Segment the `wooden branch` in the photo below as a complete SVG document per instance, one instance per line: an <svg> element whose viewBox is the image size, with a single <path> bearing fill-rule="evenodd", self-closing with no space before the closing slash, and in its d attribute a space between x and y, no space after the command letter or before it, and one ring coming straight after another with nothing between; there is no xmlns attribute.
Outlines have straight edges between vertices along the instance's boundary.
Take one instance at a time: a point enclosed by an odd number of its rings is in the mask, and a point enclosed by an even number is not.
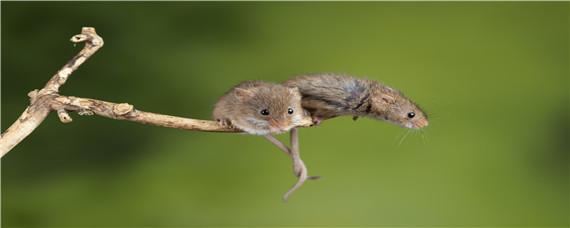
<svg viewBox="0 0 570 228"><path fill-rule="evenodd" d="M0 142L0 157L2 157L38 127L52 110L50 106L51 100L56 97L60 87L65 83L67 79L77 68L97 51L104 43L102 38L97 35L94 28L84 27L81 34L72 37L71 41L75 43L86 42L82 50L59 70L46 84L41 90L35 90L29 93L30 100L30 104L16 121L1 135Z"/></svg>
<svg viewBox="0 0 570 228"><path fill-rule="evenodd" d="M192 119L136 110L133 105L126 103L115 103L93 99L59 95L51 100L51 104L52 110L57 110L72 111L76 111L81 115L95 115L118 120L124 120L157 126L171 128L196 131L219 132L241 132L240 130L233 128L228 128L220 126L216 121ZM60 120L66 124L66 118L62 119L60 114Z"/></svg>
<svg viewBox="0 0 570 228"><path fill-rule="evenodd" d="M102 47L104 43L102 38L98 36L94 28L88 27L83 27L81 33L72 37L71 41L75 43L85 42L83 49L57 72L46 84L42 89L31 91L28 95L30 98L30 104L21 115L0 137L0 158L2 157L31 133L44 121L48 114L52 111L56 112L61 122L68 123L72 121L72 119L67 112L71 111L76 111L81 115L97 115L113 119L130 121L164 127L196 131L221 132L242 132L236 129L223 127L214 121L193 119L166 115L137 110L131 105L127 103L115 103L86 98L59 95L59 88L65 83L68 78L78 67ZM306 127L312 125L312 121L308 119L298 127Z"/></svg>

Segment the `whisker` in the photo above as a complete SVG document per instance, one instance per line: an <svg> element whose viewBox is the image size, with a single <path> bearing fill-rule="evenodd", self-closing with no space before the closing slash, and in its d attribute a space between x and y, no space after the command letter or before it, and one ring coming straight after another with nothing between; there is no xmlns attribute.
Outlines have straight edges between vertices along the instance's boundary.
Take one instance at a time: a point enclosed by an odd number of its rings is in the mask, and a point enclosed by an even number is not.
<svg viewBox="0 0 570 228"><path fill-rule="evenodd" d="M405 134L407 133L404 131L400 133L394 136L396 137L393 139L400 141L398 140L402 140L401 139L404 135Z"/></svg>
<svg viewBox="0 0 570 228"><path fill-rule="evenodd" d="M405 134L401 138L398 143L397 147L399 147L411 131L409 130L407 130Z"/></svg>

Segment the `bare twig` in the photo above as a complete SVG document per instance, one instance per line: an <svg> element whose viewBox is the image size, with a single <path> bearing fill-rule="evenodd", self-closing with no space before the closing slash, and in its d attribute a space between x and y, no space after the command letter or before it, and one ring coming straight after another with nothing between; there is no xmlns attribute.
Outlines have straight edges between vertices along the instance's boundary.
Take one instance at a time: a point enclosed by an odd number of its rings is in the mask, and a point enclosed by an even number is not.
<svg viewBox="0 0 570 228"><path fill-rule="evenodd" d="M216 121L192 119L136 110L133 105L126 103L115 103L93 99L59 95L50 100L50 103L53 110L65 110L61 112L67 113L64 111L76 111L82 115L95 115L118 120L124 120L162 127L196 131L219 132L241 132L240 130L233 128L228 128L220 126ZM60 120L62 119L60 114Z"/></svg>
<svg viewBox="0 0 570 228"><path fill-rule="evenodd" d="M31 91L28 95L30 98L30 104L21 115L0 137L0 157L2 157L31 133L39 126L51 111L56 111L60 120L64 123L70 123L72 119L67 112L72 111L76 111L80 114L93 114L113 119L130 121L164 127L196 131L223 132L240 132L239 130L222 126L214 121L193 119L146 112L134 109L133 106L127 103L114 103L103 101L93 99L59 95L59 88L65 83L68 78L77 68L97 51L104 43L102 38L98 36L94 28L88 27L84 27L81 34L72 36L71 41L75 43L85 42L83 49L57 72L46 84L42 89ZM299 126L309 126L313 123L307 121Z"/></svg>
<svg viewBox="0 0 570 228"><path fill-rule="evenodd" d="M0 157L2 157L26 137L42 123L52 109L50 106L51 100L56 96L59 91L60 86L64 84L69 76L86 60L94 54L104 43L102 38L97 35L94 28L84 27L81 34L73 36L70 40L75 43L85 42L84 48L58 71L47 83L40 91L35 90L29 93L30 98L30 104L21 115L2 135L0 139ZM60 119L65 118L65 114L60 114Z"/></svg>

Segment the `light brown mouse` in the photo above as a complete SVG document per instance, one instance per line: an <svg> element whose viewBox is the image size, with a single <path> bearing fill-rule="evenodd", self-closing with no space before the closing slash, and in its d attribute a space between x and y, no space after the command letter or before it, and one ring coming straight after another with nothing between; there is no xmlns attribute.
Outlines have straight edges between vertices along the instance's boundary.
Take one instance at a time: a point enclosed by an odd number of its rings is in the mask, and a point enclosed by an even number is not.
<svg viewBox="0 0 570 228"><path fill-rule="evenodd" d="M214 119L224 126L234 127L250 134L261 135L283 133L306 122L309 117L305 112L301 106L301 95L298 89L294 87L290 88L277 84L260 81L245 81L235 86L223 95L216 104L213 113Z"/></svg>
<svg viewBox="0 0 570 228"><path fill-rule="evenodd" d="M262 135L281 150L287 154L293 161L294 174L299 178L297 182L284 196L285 200L308 179L316 179L317 177L308 176L308 171L299 155L297 127L312 124L311 117L301 106L301 95L298 88L294 87L286 87L282 85L260 81L246 81L237 85L224 94L216 104L213 113L214 118L223 126L234 127L250 134ZM273 134L286 132L291 131L291 148L288 147L272 135Z"/></svg>
<svg viewBox="0 0 570 228"><path fill-rule="evenodd" d="M324 120L344 115L352 115L355 121L359 116L364 116L387 121L404 127L418 129L428 126L428 117L419 106L409 99L402 93L394 89L375 81L366 79L361 79L346 75L323 73L309 75L299 76L284 82L283 85L291 87L297 87L303 96L302 101L303 108L310 112L314 122L317 124Z"/></svg>

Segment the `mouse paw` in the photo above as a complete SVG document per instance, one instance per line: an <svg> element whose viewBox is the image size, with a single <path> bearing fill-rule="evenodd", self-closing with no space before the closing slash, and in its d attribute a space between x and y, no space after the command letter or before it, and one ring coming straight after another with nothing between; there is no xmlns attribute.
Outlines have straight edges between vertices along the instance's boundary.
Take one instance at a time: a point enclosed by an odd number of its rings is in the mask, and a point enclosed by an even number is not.
<svg viewBox="0 0 570 228"><path fill-rule="evenodd" d="M318 125L322 122L323 118L319 116L312 116L313 125Z"/></svg>
<svg viewBox="0 0 570 228"><path fill-rule="evenodd" d="M230 120L228 119L218 119L217 121L219 125L223 126L221 127L230 128L234 128L234 127Z"/></svg>

